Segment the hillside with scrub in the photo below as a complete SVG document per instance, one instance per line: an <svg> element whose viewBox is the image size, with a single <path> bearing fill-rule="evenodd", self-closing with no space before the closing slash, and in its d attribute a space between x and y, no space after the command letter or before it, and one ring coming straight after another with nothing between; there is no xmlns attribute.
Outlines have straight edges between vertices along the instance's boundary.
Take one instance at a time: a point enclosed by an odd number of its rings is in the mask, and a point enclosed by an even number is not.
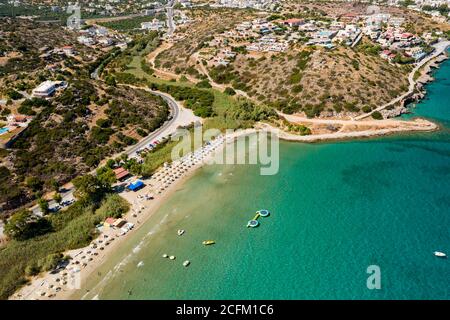
<svg viewBox="0 0 450 320"><path fill-rule="evenodd" d="M299 30L299 38L294 41L290 40L288 48L279 52L249 50L247 45L255 43L255 21L263 19L273 24L279 29L269 35L287 41L292 30L296 33L296 28L290 28L290 33L284 21L293 18L316 22L316 26L326 29L350 12L353 16L364 15L368 8L368 4L300 1L288 1L279 12L266 15L249 10L201 9L189 11L189 16L193 21L188 27L182 26L177 30L177 40L164 43L165 49L160 51L154 59L154 68L164 75L173 74L179 77L183 76L194 82L208 81L216 90L237 92L256 103L265 105L286 113L299 113L308 117L332 117L347 118L370 112L377 107L387 103L408 90L408 76L413 67L412 59L399 55L392 61L381 57L383 47L365 34L355 46L335 42L333 48L308 44L311 35ZM382 7L382 11L404 21L403 26L405 32L421 35L426 31L445 32L449 28L423 14L402 8ZM242 22L254 24L250 31L243 31L238 27ZM420 47L426 52L432 50L429 43L421 43ZM362 28L364 22L360 21L354 24ZM242 36L246 32L251 35ZM231 18L229 11L233 13Z"/></svg>
<svg viewBox="0 0 450 320"><path fill-rule="evenodd" d="M155 60L155 68L166 70L179 74L185 74L196 77L202 77L195 66L196 62L191 60L191 56L203 47L207 41L210 41L214 36L223 32L237 24L243 21L256 18L255 13L249 10L214 9L197 9L189 11L189 17L194 21L186 26L181 26L176 30L180 37L169 49L165 50L158 55Z"/></svg>
<svg viewBox="0 0 450 320"><path fill-rule="evenodd" d="M218 83L229 84L235 89L243 90L258 101L274 107L286 113L303 112L309 117L320 116L333 116L345 114L356 114L369 111L377 106L389 101L407 89L408 82L407 78L409 67L391 64L377 56L378 49L371 46L362 44L355 49L341 48L332 51L323 49L306 48L302 50L291 50L286 53L276 55L262 54L258 57L251 57L239 54L230 66L211 68L210 75Z"/></svg>
<svg viewBox="0 0 450 320"><path fill-rule="evenodd" d="M96 68L100 70L121 51L116 48L106 51L76 44L74 32L53 24L44 24L26 20L5 18L0 20L0 25L2 29L0 51L5 52L0 65L0 94L7 102L0 107L0 123L6 123L8 116L28 117L30 121L26 129L11 142L8 149L2 149L0 156L1 181L0 186L0 217L6 217L15 210L41 197L47 192L55 190L78 175L91 171L106 157L117 154L158 128L166 121L169 115L169 107L163 99L144 90L116 86L114 79L108 78L104 81L91 79L91 74ZM51 100L32 96L32 90L45 80L62 81L67 84L63 89L57 90ZM75 54L69 56L51 51L55 48L61 48L72 42ZM46 42L37 36L40 31L50 40Z"/></svg>

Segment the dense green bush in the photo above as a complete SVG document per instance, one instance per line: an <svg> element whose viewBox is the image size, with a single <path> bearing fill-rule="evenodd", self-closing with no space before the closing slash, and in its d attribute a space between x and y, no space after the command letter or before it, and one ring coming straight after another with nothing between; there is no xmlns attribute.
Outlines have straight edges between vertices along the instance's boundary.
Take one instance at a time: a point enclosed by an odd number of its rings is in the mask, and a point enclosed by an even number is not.
<svg viewBox="0 0 450 320"><path fill-rule="evenodd" d="M372 113L372 118L378 120L382 120L383 118L382 114L380 112L376 111Z"/></svg>
<svg viewBox="0 0 450 320"><path fill-rule="evenodd" d="M213 94L209 91L196 88L192 88L188 87L164 84L158 84L152 83L150 86L151 89L160 91L165 92L169 94L177 100L184 101L186 107L193 110L194 114L201 117L210 117L214 115L213 104L215 99Z"/></svg>
<svg viewBox="0 0 450 320"><path fill-rule="evenodd" d="M91 133L90 137L92 141L98 144L105 144L108 142L111 135L114 134L114 130L111 128L103 128L96 126L95 126L91 129Z"/></svg>
<svg viewBox="0 0 450 320"><path fill-rule="evenodd" d="M227 87L226 87L224 91L224 93L228 95L233 96L237 93L236 92L233 88Z"/></svg>
<svg viewBox="0 0 450 320"><path fill-rule="evenodd" d="M210 83L208 82L210 81L204 80L201 81L197 83L196 84L195 86L199 88L210 88L212 87Z"/></svg>
<svg viewBox="0 0 450 320"><path fill-rule="evenodd" d="M33 214L29 211L24 209L14 214L8 221L5 226L5 234L9 237L15 240L21 241L29 239L46 233L51 230L51 226L45 218L40 218Z"/></svg>
<svg viewBox="0 0 450 320"><path fill-rule="evenodd" d="M13 89L8 89L6 92L6 94L9 98L13 100L17 100L23 98L23 95L22 94L18 92Z"/></svg>

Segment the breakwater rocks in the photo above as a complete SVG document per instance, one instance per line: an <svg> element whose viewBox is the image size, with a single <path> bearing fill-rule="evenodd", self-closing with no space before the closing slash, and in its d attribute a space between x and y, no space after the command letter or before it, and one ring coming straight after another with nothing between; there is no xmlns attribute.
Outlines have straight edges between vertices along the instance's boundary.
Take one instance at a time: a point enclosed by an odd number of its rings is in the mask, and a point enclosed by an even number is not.
<svg viewBox="0 0 450 320"><path fill-rule="evenodd" d="M402 106L395 107L392 109L385 109L380 111L384 119L394 118L403 114L410 113L410 111L408 107L402 105Z"/></svg>

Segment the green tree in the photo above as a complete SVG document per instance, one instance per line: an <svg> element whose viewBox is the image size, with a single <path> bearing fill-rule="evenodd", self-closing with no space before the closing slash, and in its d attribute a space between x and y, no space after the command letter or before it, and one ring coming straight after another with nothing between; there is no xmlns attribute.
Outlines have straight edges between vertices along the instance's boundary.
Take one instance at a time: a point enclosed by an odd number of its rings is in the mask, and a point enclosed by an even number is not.
<svg viewBox="0 0 450 320"><path fill-rule="evenodd" d="M116 162L114 159L109 159L106 164L107 167L109 168L113 168Z"/></svg>
<svg viewBox="0 0 450 320"><path fill-rule="evenodd" d="M224 91L225 94L232 96L236 94L236 92L233 88L229 87L226 87Z"/></svg>
<svg viewBox="0 0 450 320"><path fill-rule="evenodd" d="M31 177L26 178L25 183L32 191L37 191L42 189L42 185L43 185L42 181L38 178L33 176L29 176Z"/></svg>
<svg viewBox="0 0 450 320"><path fill-rule="evenodd" d="M50 185L53 189L54 191L58 192L60 187L60 185L58 181L54 179L51 179L50 181Z"/></svg>
<svg viewBox="0 0 450 320"><path fill-rule="evenodd" d="M38 235L43 234L49 231L51 227L47 220L45 218L41 218L34 215L28 210L24 209L20 211L12 215L12 216L7 222L4 229L6 235L11 238L19 241L28 239Z"/></svg>
<svg viewBox="0 0 450 320"><path fill-rule="evenodd" d="M116 80L114 76L107 76L105 80L105 83L108 85L112 86L116 86L117 84Z"/></svg>
<svg viewBox="0 0 450 320"><path fill-rule="evenodd" d="M383 118L382 114L380 112L376 111L372 113L372 118L378 120L382 120Z"/></svg>
<svg viewBox="0 0 450 320"><path fill-rule="evenodd" d="M112 184L116 183L116 177L114 171L109 167L105 166L100 168L97 171L97 179L100 184L101 184L102 188L106 190L111 188Z"/></svg>
<svg viewBox="0 0 450 320"><path fill-rule="evenodd" d="M9 98L13 100L17 100L23 98L23 95L22 94L18 92L13 89L8 89L6 93L6 94Z"/></svg>
<svg viewBox="0 0 450 320"><path fill-rule="evenodd" d="M49 211L49 206L48 201L42 198L39 198L37 201L38 205L41 210L43 214L47 214Z"/></svg>
<svg viewBox="0 0 450 320"><path fill-rule="evenodd" d="M86 174L88 175L80 176L78 177L73 180L73 184L76 190L74 194L77 198L82 199L88 199L93 197L97 195L100 191L100 186L98 181L97 178L90 174Z"/></svg>
<svg viewBox="0 0 450 320"><path fill-rule="evenodd" d="M62 197L59 193L55 193L53 197L54 202L55 200L59 205L62 201Z"/></svg>

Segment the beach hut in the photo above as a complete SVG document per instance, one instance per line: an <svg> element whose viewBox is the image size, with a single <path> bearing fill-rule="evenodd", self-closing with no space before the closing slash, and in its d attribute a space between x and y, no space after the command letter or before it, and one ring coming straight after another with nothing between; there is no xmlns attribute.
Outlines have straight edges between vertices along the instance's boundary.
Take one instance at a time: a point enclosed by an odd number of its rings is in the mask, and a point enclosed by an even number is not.
<svg viewBox="0 0 450 320"><path fill-rule="evenodd" d="M124 180L130 176L129 172L125 169L122 167L120 167L113 170L115 174L117 180L120 181Z"/></svg>
<svg viewBox="0 0 450 320"><path fill-rule="evenodd" d="M116 221L116 219L111 217L108 217L105 221L103 225L106 227L112 227Z"/></svg>
<svg viewBox="0 0 450 320"><path fill-rule="evenodd" d="M128 222L124 220L125 219L120 218L116 220L113 224L114 227L119 228L120 228Z"/></svg>

